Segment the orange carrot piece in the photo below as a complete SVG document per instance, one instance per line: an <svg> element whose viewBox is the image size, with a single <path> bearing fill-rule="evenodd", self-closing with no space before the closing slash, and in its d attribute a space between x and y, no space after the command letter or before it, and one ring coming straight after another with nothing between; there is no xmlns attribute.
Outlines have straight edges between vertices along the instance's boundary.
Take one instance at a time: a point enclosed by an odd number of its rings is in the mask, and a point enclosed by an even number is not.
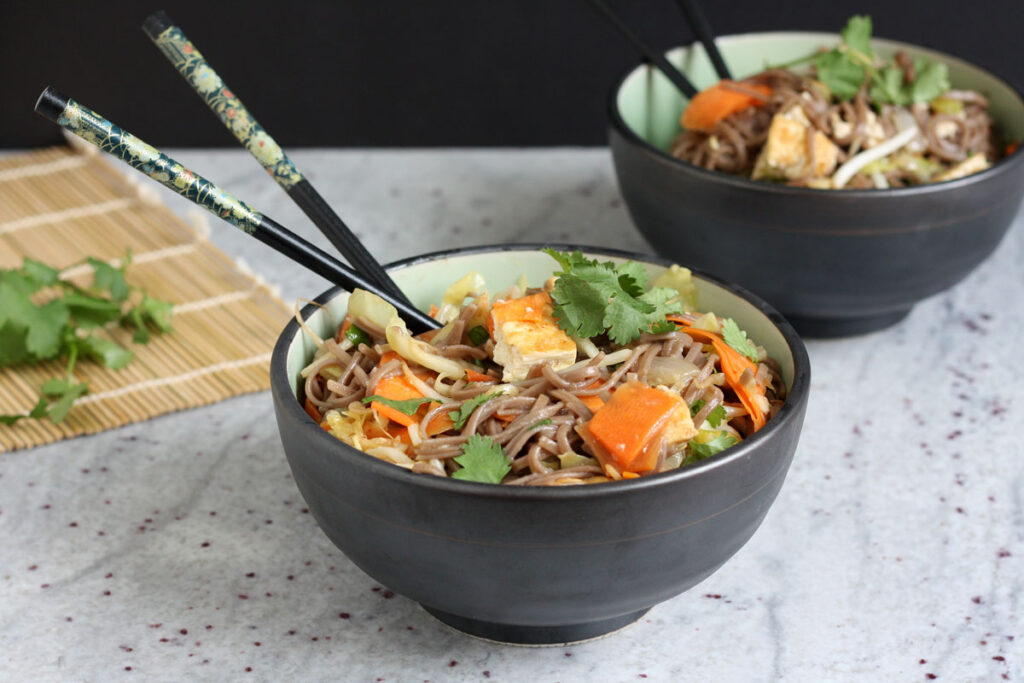
<svg viewBox="0 0 1024 683"><path fill-rule="evenodd" d="M587 424L588 431L609 453L616 462L619 470L632 471L647 471L653 467L648 457L640 457L648 446L659 437L672 414L679 408L680 400L669 393L637 381L630 381L620 386L606 403Z"/></svg>
<svg viewBox="0 0 1024 683"><path fill-rule="evenodd" d="M471 369L466 369L466 377L468 381L475 382L490 382L495 381L496 378L491 376Z"/></svg>
<svg viewBox="0 0 1024 683"><path fill-rule="evenodd" d="M596 413L605 405L605 401L597 395L591 395L587 396L579 396L580 400L594 413Z"/></svg>
<svg viewBox="0 0 1024 683"><path fill-rule="evenodd" d="M324 430L330 433L331 429L331 428L329 424L326 420L325 420L321 422L319 426Z"/></svg>
<svg viewBox="0 0 1024 683"><path fill-rule="evenodd" d="M305 397L304 408L305 411L315 422L320 423L323 419L323 417L316 406L311 401L309 397Z"/></svg>
<svg viewBox="0 0 1024 683"><path fill-rule="evenodd" d="M454 428L454 423L448 412L436 417L427 425L426 430L427 436L431 437L443 432L448 431ZM428 410L439 405L436 403L431 403Z"/></svg>
<svg viewBox="0 0 1024 683"><path fill-rule="evenodd" d="M764 101L752 95L735 90L730 87L736 85L733 81L724 80L696 94L684 110L681 120L682 127L689 130L711 133L719 122L730 115L747 108L764 105ZM742 88L760 93L766 97L770 97L773 91L767 85L743 83Z"/></svg>
<svg viewBox="0 0 1024 683"><path fill-rule="evenodd" d="M430 317L435 318L439 311L439 309L435 304L431 304L428 314Z"/></svg>
<svg viewBox="0 0 1024 683"><path fill-rule="evenodd" d="M1015 141L1010 143L1006 147L1005 152L1005 156L1010 156L1016 152L1020 147L1020 141Z"/></svg>
<svg viewBox="0 0 1024 683"><path fill-rule="evenodd" d="M740 383L740 379L746 369L755 374L757 370L756 365L725 342L718 334L697 328L692 327L690 322L677 316L666 316L669 320L685 327L685 332L693 338L711 344L720 358L720 365L728 383L744 406L753 423L755 432L765 426L766 418L760 407L759 401L755 397L765 397L765 387L755 383L751 388Z"/></svg>
<svg viewBox="0 0 1024 683"><path fill-rule="evenodd" d="M400 401L417 398L422 398L423 394L403 375L392 375L379 381L373 394L391 400ZM414 415L408 415L377 401L371 401L371 408L378 414L407 427L418 421Z"/></svg>
<svg viewBox="0 0 1024 683"><path fill-rule="evenodd" d="M641 476L635 472L629 471L622 471L621 475L623 479L631 479L638 478Z"/></svg>

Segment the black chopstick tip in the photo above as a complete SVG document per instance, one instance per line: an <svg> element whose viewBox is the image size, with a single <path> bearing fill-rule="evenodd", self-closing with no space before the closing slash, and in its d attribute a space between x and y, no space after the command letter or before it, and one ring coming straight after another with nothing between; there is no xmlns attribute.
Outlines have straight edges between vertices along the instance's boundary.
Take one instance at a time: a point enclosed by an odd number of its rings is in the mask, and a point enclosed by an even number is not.
<svg viewBox="0 0 1024 683"><path fill-rule="evenodd" d="M156 40L163 32L174 25L174 23L163 10L159 10L146 18L142 25L143 30L152 40Z"/></svg>
<svg viewBox="0 0 1024 683"><path fill-rule="evenodd" d="M50 120L56 122L63 113L68 103L69 99L58 91L52 87L47 87L40 95L35 105L34 110L41 115Z"/></svg>

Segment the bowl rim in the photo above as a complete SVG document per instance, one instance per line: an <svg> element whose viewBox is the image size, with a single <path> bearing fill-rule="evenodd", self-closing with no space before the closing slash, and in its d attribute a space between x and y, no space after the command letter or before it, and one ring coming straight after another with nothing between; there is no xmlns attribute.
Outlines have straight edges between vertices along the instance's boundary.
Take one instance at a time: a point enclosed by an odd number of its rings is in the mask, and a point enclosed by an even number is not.
<svg viewBox="0 0 1024 683"><path fill-rule="evenodd" d="M743 189L757 191L767 194L820 197L835 194L836 190L791 186L753 180L721 171L709 170L674 157L644 139L625 122L618 108L618 96L626 80L642 67L655 68L645 60L640 60L612 83L607 100L608 125L628 142L653 156L656 160L680 171L687 172L711 182L717 181ZM856 199L921 195L970 186L1024 164L1024 150L1019 149L983 171L955 179L906 187L878 189L842 189L838 196L845 198ZM872 42L895 48L903 47L930 54L946 62L955 62L986 75L1000 82L1014 93L1024 112L1024 91L1012 81L979 64L921 45L873 36ZM839 39L839 34L819 31L765 31L718 36L715 43L726 43L744 39L791 36L818 37L823 41ZM699 45L695 41L664 50L665 54L681 49L691 49Z"/></svg>
<svg viewBox="0 0 1024 683"><path fill-rule="evenodd" d="M294 317L286 324L273 348L270 365L270 381L273 395L284 400L275 400L287 414L309 431L314 444L325 449L339 448L339 456L354 466L363 468L398 483L420 486L449 494L496 499L514 499L551 501L623 495L654 487L668 486L742 459L792 421L800 419L810 388L810 360L805 345L790 323L766 301L741 286L725 282L698 269L691 269L694 275L720 287L751 304L779 330L793 357L793 382L782 408L762 429L739 444L705 460L683 468L635 479L579 486L546 487L528 486L506 486L444 478L412 472L354 449L326 432L307 414L295 396L287 369L288 348L302 331ZM603 247L549 243L523 243L459 247L412 256L386 264L388 270L399 270L449 257L506 251L538 251L545 246L561 250L579 250L588 255L623 258L667 267L675 262L661 257ZM301 315L306 318L345 290L336 285L321 293L301 310Z"/></svg>

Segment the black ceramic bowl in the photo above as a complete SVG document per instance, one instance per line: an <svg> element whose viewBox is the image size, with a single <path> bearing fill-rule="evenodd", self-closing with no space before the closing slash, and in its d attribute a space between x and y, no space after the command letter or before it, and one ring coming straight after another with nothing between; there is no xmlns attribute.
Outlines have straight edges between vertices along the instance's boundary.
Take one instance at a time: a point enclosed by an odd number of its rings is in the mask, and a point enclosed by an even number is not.
<svg viewBox="0 0 1024 683"><path fill-rule="evenodd" d="M636 226L658 253L748 287L778 308L803 335L840 336L877 330L901 320L918 301L958 283L996 248L1018 210L1024 190L1024 153L1018 152L983 172L957 180L911 188L880 190L814 190L754 181L693 166L664 152L679 130L678 119L687 102L661 74L646 65L631 70L613 86L609 104L611 150L621 191ZM947 63L954 86L978 90L989 98L992 115L1008 139L1024 139L1024 101L1017 90L986 71L949 56L907 44L877 39L872 45L881 56L900 50ZM769 62L783 63L837 42L835 35L812 33L766 33L722 37L717 43L737 78L758 72ZM666 55L701 88L717 81L700 45L676 49Z"/></svg>
<svg viewBox="0 0 1024 683"><path fill-rule="evenodd" d="M443 622L473 635L499 641L532 644L573 642L602 635L634 621L652 606L694 586L717 569L751 537L779 492L798 442L808 396L810 372L806 350L790 325L762 300L737 287L698 274L702 308L733 317L780 362L790 393L784 408L757 434L722 454L688 468L629 481L574 487L513 487L467 482L414 473L354 450L319 428L298 403L299 372L315 352L313 344L293 320L280 335L271 360L271 387L282 441L296 484L322 530L359 567L382 584L418 602ZM550 277L555 262L533 246L464 249L400 262L390 267L394 279L420 308L439 301L446 286L473 269L484 275L492 292L508 286L524 273L533 284ZM302 315L319 334L329 335L344 314L348 295L335 287L317 298L328 310L307 306ZM666 263L617 252L586 250L606 258L644 260L652 274L661 271Z"/></svg>

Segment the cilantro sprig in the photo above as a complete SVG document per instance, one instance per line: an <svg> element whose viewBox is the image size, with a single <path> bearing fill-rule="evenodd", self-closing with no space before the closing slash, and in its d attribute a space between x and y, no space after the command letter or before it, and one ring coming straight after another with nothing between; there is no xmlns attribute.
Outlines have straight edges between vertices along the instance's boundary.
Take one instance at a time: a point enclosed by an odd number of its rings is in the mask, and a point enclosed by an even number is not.
<svg viewBox="0 0 1024 683"><path fill-rule="evenodd" d="M134 329L133 342L146 343L149 339L149 327L169 332L172 304L154 298L126 281L125 274L131 259L129 251L118 268L93 257L62 270L32 259L24 259L21 268L0 269L0 366L31 364L63 357L67 359L65 375L42 384L39 402L26 414L0 415L0 424L11 425L25 418L48 419L57 424L64 419L75 400L88 392L88 384L77 380L73 372L79 359L91 359L113 369L121 369L131 362L134 354L130 349L97 334L97 330L111 324ZM81 264L92 268L92 284L83 287L61 277Z"/></svg>
<svg viewBox="0 0 1024 683"><path fill-rule="evenodd" d="M730 317L722 321L721 327L723 340L732 348L755 363L759 361L759 356L757 347L752 341L748 339L746 332L740 328L736 322Z"/></svg>
<svg viewBox="0 0 1024 683"><path fill-rule="evenodd" d="M906 82L904 71L894 60L883 60L871 49L872 21L868 15L853 15L840 32L841 42L835 49L782 65L783 68L810 61L815 65L818 79L825 84L834 96L841 101L853 99L866 82L874 103L906 106L915 102L926 102L935 99L950 89L947 64L920 58L913 60L914 80Z"/></svg>
<svg viewBox="0 0 1024 683"><path fill-rule="evenodd" d="M704 440L692 439L688 445L690 456L695 460L701 460L712 456L738 443L738 439L732 434L724 430L716 431L710 438Z"/></svg>
<svg viewBox="0 0 1024 683"><path fill-rule="evenodd" d="M499 484L507 473L512 469L507 457L499 444L489 437L472 434L462 448L463 454L453 459L463 468L454 472L451 476L457 479L486 483Z"/></svg>
<svg viewBox="0 0 1024 683"><path fill-rule="evenodd" d="M453 422L453 425L456 430L462 429L468 419L476 409L488 401L496 397L501 395L502 391L497 393L482 394L464 401L458 410L452 411L449 414Z"/></svg>
<svg viewBox="0 0 1024 683"><path fill-rule="evenodd" d="M555 273L558 277L551 293L554 304L554 315L561 329L574 336L588 338L606 333L611 341L619 345L626 345L648 332L658 333L673 330L674 326L664 320L667 314L684 312L678 292L666 287L647 288L647 274L642 264L630 261L617 265L611 262L600 262L586 258L578 250L567 254L546 247L544 251L558 262L561 270Z"/></svg>

